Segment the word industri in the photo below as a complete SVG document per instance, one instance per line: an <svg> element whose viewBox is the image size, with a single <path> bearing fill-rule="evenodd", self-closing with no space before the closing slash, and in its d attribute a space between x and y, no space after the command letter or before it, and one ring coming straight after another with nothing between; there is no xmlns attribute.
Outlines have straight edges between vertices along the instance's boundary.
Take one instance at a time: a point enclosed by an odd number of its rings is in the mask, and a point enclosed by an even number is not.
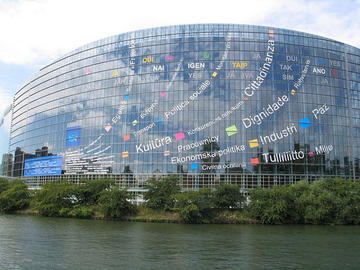
<svg viewBox="0 0 360 270"><path fill-rule="evenodd" d="M252 124L255 124L260 125L262 122L262 120L269 116L281 108L285 103L289 101L289 100L288 96L284 95L282 97L278 97L277 101L272 104L268 104L266 107L265 106L261 112L253 116L250 116L242 119L242 122L245 128L249 128Z"/></svg>
<svg viewBox="0 0 360 270"><path fill-rule="evenodd" d="M260 72L259 74L254 81L253 81L245 88L244 92L246 96L253 96L255 91L261 86L267 76L267 75L270 70L271 65L273 61L273 58L275 46L274 40L268 40L268 50L266 55L265 62L261 68L260 67Z"/></svg>
<svg viewBox="0 0 360 270"><path fill-rule="evenodd" d="M266 163L270 163L268 162L274 163L278 163L291 161L303 159L304 157L305 156L303 151L299 151L293 150L295 151L289 151L281 153L272 154L268 153L264 153L262 154L264 157Z"/></svg>
<svg viewBox="0 0 360 270"><path fill-rule="evenodd" d="M200 146L212 143L213 142L218 142L219 140L219 136L214 136L203 140L184 145L178 145L178 151L179 153L183 151L187 151Z"/></svg>
<svg viewBox="0 0 360 270"><path fill-rule="evenodd" d="M170 137L168 136L166 137L160 138L160 139L158 138L151 140L145 144L142 144L136 145L136 149L137 153L144 152L148 152L148 151L156 149L168 144L170 144L172 141Z"/></svg>
<svg viewBox="0 0 360 270"><path fill-rule="evenodd" d="M284 129L283 130L278 132L274 132L267 136L260 136L260 140L263 145L267 144L268 143L277 141L289 136L290 135L297 132L296 126L294 124L290 124L290 126L288 126Z"/></svg>

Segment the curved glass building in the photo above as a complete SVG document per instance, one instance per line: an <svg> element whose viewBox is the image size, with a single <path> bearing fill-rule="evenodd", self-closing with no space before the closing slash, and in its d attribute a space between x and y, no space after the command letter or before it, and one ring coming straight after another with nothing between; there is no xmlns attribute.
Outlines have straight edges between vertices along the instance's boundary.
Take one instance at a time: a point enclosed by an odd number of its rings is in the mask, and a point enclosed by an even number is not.
<svg viewBox="0 0 360 270"><path fill-rule="evenodd" d="M89 177L115 177L122 185L139 187L152 175L180 174L184 188L196 188L226 181L248 188L255 185L270 186L305 179L312 180L325 175L358 178L360 174L360 49L326 38L300 32L263 26L219 24L200 24L163 27L126 33L93 42L67 54L42 69L19 90L14 96L9 155L14 161L8 173L16 177L21 176L44 180L59 177Z"/></svg>

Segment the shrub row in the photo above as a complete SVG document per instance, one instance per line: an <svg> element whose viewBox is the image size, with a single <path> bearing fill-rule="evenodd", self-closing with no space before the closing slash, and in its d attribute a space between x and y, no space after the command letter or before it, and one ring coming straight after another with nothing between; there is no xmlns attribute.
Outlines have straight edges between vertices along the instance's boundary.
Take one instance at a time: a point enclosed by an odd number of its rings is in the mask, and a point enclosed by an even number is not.
<svg viewBox="0 0 360 270"><path fill-rule="evenodd" d="M360 182L340 179L326 179L317 181L311 184L301 181L293 185L277 187L270 189L262 189L258 188L250 191L250 196L251 202L249 205L249 214L254 218L265 224L281 224L285 223L308 224L360 224Z"/></svg>
<svg viewBox="0 0 360 270"><path fill-rule="evenodd" d="M220 186L215 190L207 188L196 191L189 191L181 192L178 183L178 178L174 176L170 176L160 179L150 179L144 197L146 203L142 206L151 209L176 213L184 223L215 223L228 220L252 220L265 224L283 224L287 223L302 224L360 224L360 181L354 181L339 179L328 179L316 181L311 184L301 181L293 185L284 186L267 189L259 188L249 191L249 201L245 204L245 199L238 186L226 184ZM113 180L104 179L100 180L84 181L78 185L67 181L51 182L45 184L41 190L35 191L29 191L25 183L21 180L9 181L0 178L0 213L9 213L29 207L37 210L40 215L85 218L92 217L100 212L104 217L119 218L137 214L139 209L130 202L134 198L126 190L122 190L115 186Z"/></svg>

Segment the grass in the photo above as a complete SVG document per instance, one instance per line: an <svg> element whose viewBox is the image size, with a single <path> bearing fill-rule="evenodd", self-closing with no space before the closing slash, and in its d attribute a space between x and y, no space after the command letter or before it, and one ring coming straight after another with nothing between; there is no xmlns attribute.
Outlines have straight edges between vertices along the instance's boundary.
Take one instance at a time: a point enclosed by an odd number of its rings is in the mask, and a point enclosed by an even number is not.
<svg viewBox="0 0 360 270"><path fill-rule="evenodd" d="M138 206L138 214L133 216L126 216L122 218L107 218L100 212L98 208L93 206L89 206L93 213L92 217L81 217L84 218L99 220L109 220L118 221L139 222L162 223L184 223L180 218L178 213L174 211L166 211L153 209L142 206ZM204 220L204 223L209 224L258 224L258 221L249 217L247 211L243 210L237 210L233 211L223 210L224 211L219 211L214 215L212 219ZM39 212L32 207L21 210L16 211L14 214L39 216ZM68 216L71 218L80 218L73 216Z"/></svg>

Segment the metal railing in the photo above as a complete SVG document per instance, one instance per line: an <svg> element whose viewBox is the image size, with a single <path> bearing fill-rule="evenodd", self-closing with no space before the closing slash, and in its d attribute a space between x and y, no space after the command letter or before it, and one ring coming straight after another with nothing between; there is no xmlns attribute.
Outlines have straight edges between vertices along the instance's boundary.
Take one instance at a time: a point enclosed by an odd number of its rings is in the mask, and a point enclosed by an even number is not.
<svg viewBox="0 0 360 270"><path fill-rule="evenodd" d="M246 190L256 188L256 187L269 188L273 186L277 186L293 184L299 181L304 180L311 183L321 178L328 177L321 175L314 175L266 174L198 174L194 175L188 174L178 174L179 178L179 184L182 190L197 190L201 188L215 188L224 183L238 185L241 189ZM63 179L78 183L82 180L111 179L115 180L116 185L125 188L140 190L145 189L147 182L150 178L154 178L158 179L168 175L160 174L111 174L107 175L67 175L47 176L25 177L21 178L29 185L30 189L39 189L45 182ZM348 179L352 178L349 176L337 176L343 178Z"/></svg>

